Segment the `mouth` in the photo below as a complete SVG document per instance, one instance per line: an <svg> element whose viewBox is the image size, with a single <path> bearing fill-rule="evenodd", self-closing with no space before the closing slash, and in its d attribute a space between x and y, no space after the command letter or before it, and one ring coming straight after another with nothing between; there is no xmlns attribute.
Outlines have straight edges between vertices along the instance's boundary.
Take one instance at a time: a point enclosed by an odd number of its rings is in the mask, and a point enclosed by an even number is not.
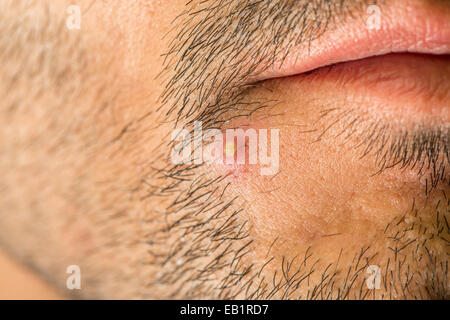
<svg viewBox="0 0 450 320"><path fill-rule="evenodd" d="M410 6L392 4L379 10L379 26L369 27L365 18L347 22L308 44L308 48L304 47L292 51L255 79L259 81L274 79L288 82L292 90L296 90L295 83L309 81L313 89L315 85L334 84L329 92L339 101L339 97L342 92L370 103L370 107L376 111L382 111L384 115L390 115L395 119L408 117L412 120L422 122L426 120L430 123L448 124L450 119L450 9L446 4L444 9L436 7Z"/></svg>

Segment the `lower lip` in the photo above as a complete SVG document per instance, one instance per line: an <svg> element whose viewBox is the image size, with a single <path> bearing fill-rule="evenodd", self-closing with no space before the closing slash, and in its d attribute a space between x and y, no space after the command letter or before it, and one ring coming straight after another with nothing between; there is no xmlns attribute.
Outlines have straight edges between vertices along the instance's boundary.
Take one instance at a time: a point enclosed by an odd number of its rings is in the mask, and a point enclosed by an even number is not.
<svg viewBox="0 0 450 320"><path fill-rule="evenodd" d="M385 114L392 114L395 118L411 116L415 120L423 121L425 118L447 124L450 122L450 55L439 56L412 54L389 54L389 55L373 57L355 61L342 63L318 69L314 71L284 79L289 81L310 82L317 85L332 84L339 90L336 94L345 93L362 97L366 102L368 98L377 109Z"/></svg>

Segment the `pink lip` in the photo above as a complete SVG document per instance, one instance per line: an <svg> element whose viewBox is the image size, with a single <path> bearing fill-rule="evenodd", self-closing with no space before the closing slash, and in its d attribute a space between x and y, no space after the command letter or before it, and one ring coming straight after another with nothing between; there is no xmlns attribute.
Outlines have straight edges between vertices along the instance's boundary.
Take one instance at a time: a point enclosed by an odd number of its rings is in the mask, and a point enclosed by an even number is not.
<svg viewBox="0 0 450 320"><path fill-rule="evenodd" d="M275 64L272 68L259 75L253 80L258 81L295 75L317 69L324 66L392 53L401 53L405 52L440 55L445 54L450 54L450 11L436 12L428 8L400 5L396 4L381 8L381 21L379 30L368 28L366 22L359 19L351 23L347 23L337 30L328 32L318 39L313 41L310 46L293 50L282 63ZM304 54L299 57L299 53Z"/></svg>

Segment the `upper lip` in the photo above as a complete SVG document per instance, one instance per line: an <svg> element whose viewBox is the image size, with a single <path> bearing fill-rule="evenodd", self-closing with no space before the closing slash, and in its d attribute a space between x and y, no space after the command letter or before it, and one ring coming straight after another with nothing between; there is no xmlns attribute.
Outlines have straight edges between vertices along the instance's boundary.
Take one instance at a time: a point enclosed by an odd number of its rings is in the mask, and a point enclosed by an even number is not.
<svg viewBox="0 0 450 320"><path fill-rule="evenodd" d="M293 49L284 57L282 62L275 63L272 67L258 75L254 80L259 81L275 78L291 76L314 70L329 65L392 53L406 52L439 55L450 54L450 18L447 11L442 12L410 5L409 7L393 5L389 7L383 7L380 18L380 28L369 28L364 20L353 19L335 30L326 32L319 38L308 44L300 45L303 47Z"/></svg>

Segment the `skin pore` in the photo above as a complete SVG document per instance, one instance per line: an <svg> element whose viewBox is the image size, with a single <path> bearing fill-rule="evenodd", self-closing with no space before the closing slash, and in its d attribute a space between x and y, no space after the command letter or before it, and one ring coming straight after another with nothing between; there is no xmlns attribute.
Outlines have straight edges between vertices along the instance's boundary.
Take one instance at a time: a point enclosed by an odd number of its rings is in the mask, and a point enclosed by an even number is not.
<svg viewBox="0 0 450 320"><path fill-rule="evenodd" d="M111 0L45 1L4 0L0 4L0 95L0 174L1 246L66 294L84 298L355 299L449 298L448 254L450 193L449 186L449 123L445 111L440 116L426 111L436 101L419 99L421 88L400 87L394 90L390 84L399 74L389 74L390 66L410 61L401 74L411 73L411 77L426 74L442 88L448 79L448 58L436 58L433 68L414 69L425 57L393 55L374 64L356 63L329 67L297 76L255 81L298 45L300 57L326 34L357 20L364 24L368 1L265 1L243 0L221 1L115 1ZM215 164L175 165L169 161L172 131L177 128L192 130L195 121L201 121L205 129L250 128L279 129L279 171L273 176L259 175L259 164L240 170ZM443 17L450 14L448 1L378 1L386 20L395 19L395 13L413 6L425 11L439 9ZM67 265L80 265L83 278L82 291L65 291ZM82 11L81 30L66 29L66 7L78 3ZM396 96L397 109L387 108L365 81L372 81L388 96ZM373 291L366 286L367 268L380 266L381 287ZM413 100L418 108L410 113L397 111ZM370 72L376 79L361 77Z"/></svg>

